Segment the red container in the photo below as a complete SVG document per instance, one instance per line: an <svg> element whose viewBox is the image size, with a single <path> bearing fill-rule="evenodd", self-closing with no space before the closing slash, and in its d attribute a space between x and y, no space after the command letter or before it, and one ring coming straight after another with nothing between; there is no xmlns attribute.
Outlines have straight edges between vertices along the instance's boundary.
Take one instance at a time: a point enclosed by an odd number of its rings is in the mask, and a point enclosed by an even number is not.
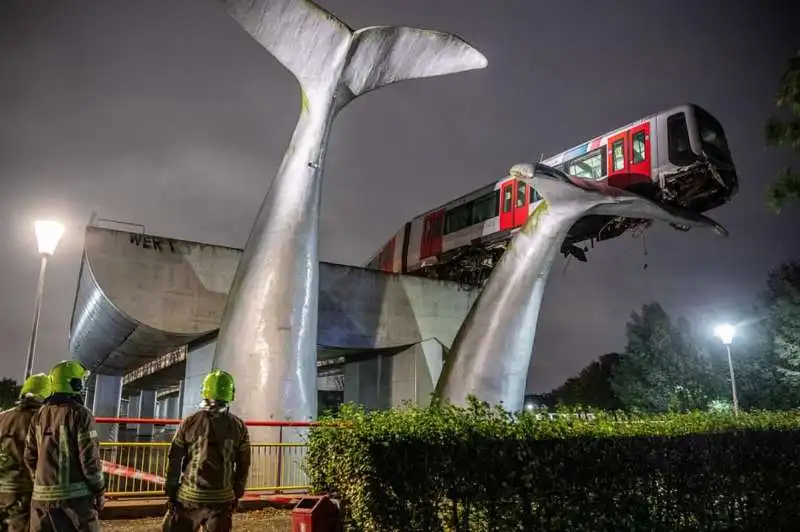
<svg viewBox="0 0 800 532"><path fill-rule="evenodd" d="M307 496L301 499L294 508L292 512L292 532L341 532L338 512L338 508L327 495L322 496Z"/></svg>

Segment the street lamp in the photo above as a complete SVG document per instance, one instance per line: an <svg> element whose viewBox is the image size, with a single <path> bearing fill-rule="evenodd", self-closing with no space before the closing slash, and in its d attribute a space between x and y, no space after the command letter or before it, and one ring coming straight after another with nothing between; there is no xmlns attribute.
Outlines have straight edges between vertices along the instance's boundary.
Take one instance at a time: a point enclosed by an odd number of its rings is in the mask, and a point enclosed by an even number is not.
<svg viewBox="0 0 800 532"><path fill-rule="evenodd" d="M734 415L738 415L738 402L736 390L735 378L731 354L731 346L735 332L735 328L729 324L722 324L715 327L714 333L726 347L730 373L733 403L733 407Z"/></svg>
<svg viewBox="0 0 800 532"><path fill-rule="evenodd" d="M48 256L49 257L53 255L64 232L64 227L61 223L54 221L38 221L34 224L37 241L38 249L41 259L40 271L37 288L33 323L26 363L24 379L28 378L32 372L36 341L38 330L44 285L44 280Z"/></svg>

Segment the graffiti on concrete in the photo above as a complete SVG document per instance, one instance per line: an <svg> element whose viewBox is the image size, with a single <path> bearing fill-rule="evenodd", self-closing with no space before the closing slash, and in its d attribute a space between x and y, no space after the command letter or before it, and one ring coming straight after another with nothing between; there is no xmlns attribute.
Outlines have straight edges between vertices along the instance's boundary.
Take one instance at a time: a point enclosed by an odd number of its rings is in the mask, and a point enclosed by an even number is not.
<svg viewBox="0 0 800 532"><path fill-rule="evenodd" d="M177 253L175 242L169 239L137 233L138 234L130 234L129 242L144 249L149 249L161 252L167 250L173 253Z"/></svg>

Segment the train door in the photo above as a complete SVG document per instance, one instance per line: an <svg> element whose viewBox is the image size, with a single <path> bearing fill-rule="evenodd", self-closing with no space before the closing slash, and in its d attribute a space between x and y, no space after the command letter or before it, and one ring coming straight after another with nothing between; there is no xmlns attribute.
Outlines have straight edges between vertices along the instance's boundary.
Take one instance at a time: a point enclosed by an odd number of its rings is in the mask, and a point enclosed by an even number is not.
<svg viewBox="0 0 800 532"><path fill-rule="evenodd" d="M629 159L630 163L629 168L630 175L629 184L642 183L651 183L651 160L650 123L646 122L631 129L629 133L629 138L630 154Z"/></svg>
<svg viewBox="0 0 800 532"><path fill-rule="evenodd" d="M442 230L445 211L438 211L428 214L425 218L423 224L423 232L421 242L421 254L420 258L425 258L438 255L442 252Z"/></svg>
<svg viewBox="0 0 800 532"><path fill-rule="evenodd" d="M511 230L514 226L514 192L515 180L509 180L501 184L500 203L500 230Z"/></svg>
<svg viewBox="0 0 800 532"><path fill-rule="evenodd" d="M394 268L394 256L395 242L396 238L392 238L387 244L381 254L381 261L380 270L387 272L392 272Z"/></svg>
<svg viewBox="0 0 800 532"><path fill-rule="evenodd" d="M523 180L517 180L515 184L514 223L514 227L521 226L527 219L529 212L528 206L529 202L528 186Z"/></svg>
<svg viewBox="0 0 800 532"><path fill-rule="evenodd" d="M626 131L609 138L608 143L608 184L615 187L624 188L628 185L629 177L628 152L628 132Z"/></svg>

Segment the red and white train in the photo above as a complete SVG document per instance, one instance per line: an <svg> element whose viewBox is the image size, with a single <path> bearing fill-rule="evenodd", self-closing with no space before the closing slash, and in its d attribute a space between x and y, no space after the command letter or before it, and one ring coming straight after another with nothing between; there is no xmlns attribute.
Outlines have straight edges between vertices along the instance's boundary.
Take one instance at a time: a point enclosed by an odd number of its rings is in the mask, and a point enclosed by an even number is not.
<svg viewBox="0 0 800 532"><path fill-rule="evenodd" d="M654 199L703 212L726 203L738 190L738 180L723 128L714 117L697 105L685 104L644 118L541 161L574 176L607 181L613 186L630 190ZM524 222L541 198L532 188L509 176L420 215L407 222L366 264L367 268L457 281L470 285L481 286L513 235ZM585 249L575 246L579 242L608 240L646 222L605 216L587 216L573 226L562 248L563 254L571 254L585 262Z"/></svg>

